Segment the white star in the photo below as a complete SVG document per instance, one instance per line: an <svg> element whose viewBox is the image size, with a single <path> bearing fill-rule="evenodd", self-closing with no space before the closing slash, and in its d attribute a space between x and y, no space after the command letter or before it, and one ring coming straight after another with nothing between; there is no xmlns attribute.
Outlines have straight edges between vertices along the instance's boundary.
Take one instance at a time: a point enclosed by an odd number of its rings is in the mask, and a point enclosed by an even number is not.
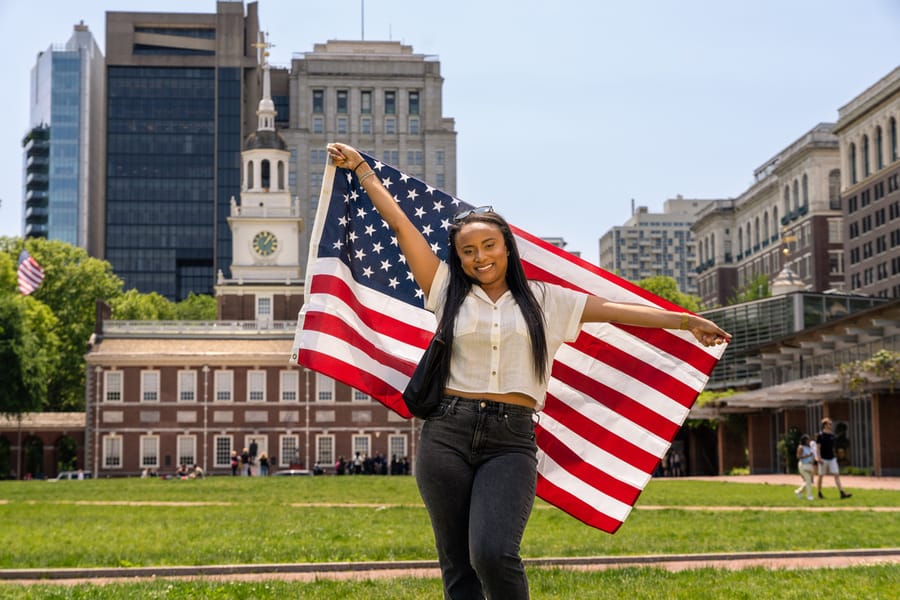
<svg viewBox="0 0 900 600"><path fill-rule="evenodd" d="M380 161L376 160L373 166L374 169L380 171L383 167L384 165L385 164Z"/></svg>
<svg viewBox="0 0 900 600"><path fill-rule="evenodd" d="M433 210L437 212L441 212L442 211L444 207L443 203L439 200L433 203Z"/></svg>
<svg viewBox="0 0 900 600"><path fill-rule="evenodd" d="M352 177L350 172L348 170L345 175L348 183L352 183Z"/></svg>
<svg viewBox="0 0 900 600"><path fill-rule="evenodd" d="M425 210L420 206L416 208L415 215L420 218L425 214Z"/></svg>
<svg viewBox="0 0 900 600"><path fill-rule="evenodd" d="M407 199L415 201L415 200L418 195L414 188L410 188L408 191L407 195Z"/></svg>
<svg viewBox="0 0 900 600"><path fill-rule="evenodd" d="M391 245L394 246L398 246L398 242L396 236L392 236L391 239Z"/></svg>
<svg viewBox="0 0 900 600"><path fill-rule="evenodd" d="M349 194L344 194L344 200L345 204L349 203L350 199L350 198Z"/></svg>
<svg viewBox="0 0 900 600"><path fill-rule="evenodd" d="M436 188L433 187L427 184L426 185L426 193L432 195Z"/></svg>
<svg viewBox="0 0 900 600"><path fill-rule="evenodd" d="M392 266L390 262L391 261L385 260L380 262L382 263L380 268L384 271L389 271Z"/></svg>
<svg viewBox="0 0 900 600"><path fill-rule="evenodd" d="M401 173L400 180L405 183L406 182L408 181L409 177L410 176L405 173Z"/></svg>
<svg viewBox="0 0 900 600"><path fill-rule="evenodd" d="M407 280L410 281L414 281L414 276L411 271L407 271Z"/></svg>
<svg viewBox="0 0 900 600"><path fill-rule="evenodd" d="M383 247L381 243L380 242L376 242L373 246L373 248L372 248L375 253L379 254L383 251Z"/></svg>
<svg viewBox="0 0 900 600"><path fill-rule="evenodd" d="M429 236L433 233L431 225L426 225L422 230L423 235L428 236Z"/></svg>
<svg viewBox="0 0 900 600"><path fill-rule="evenodd" d="M351 231L348 233L348 237L351 242L355 242L356 241L358 237L355 231Z"/></svg>
<svg viewBox="0 0 900 600"><path fill-rule="evenodd" d="M396 289L399 285L399 281L395 278L390 278L388 284L392 289Z"/></svg>
<svg viewBox="0 0 900 600"><path fill-rule="evenodd" d="M364 251L360 249L355 252L355 258L360 261L364 259L366 255Z"/></svg>
<svg viewBox="0 0 900 600"><path fill-rule="evenodd" d="M421 289L417 288L415 292L415 297L418 298L423 298L424 296L424 294Z"/></svg>
<svg viewBox="0 0 900 600"><path fill-rule="evenodd" d="M366 212L364 208L358 208L357 211L357 218L364 219L366 216Z"/></svg>
<svg viewBox="0 0 900 600"><path fill-rule="evenodd" d="M408 263L407 262L405 255L401 254L399 254L399 261L404 264Z"/></svg>
<svg viewBox="0 0 900 600"><path fill-rule="evenodd" d="M440 244L439 244L435 242L431 244L431 248L433 253L436 255L438 254L441 248Z"/></svg>
<svg viewBox="0 0 900 600"><path fill-rule="evenodd" d="M365 234L371 237L374 234L375 230L374 226L370 224L367 224L365 230Z"/></svg>
<svg viewBox="0 0 900 600"><path fill-rule="evenodd" d="M456 207L458 207L461 202L459 199L454 197L451 202L452 205Z"/></svg>
<svg viewBox="0 0 900 600"><path fill-rule="evenodd" d="M341 250L343 246L343 242L340 240L336 240L333 245L333 248L337 250Z"/></svg>
<svg viewBox="0 0 900 600"><path fill-rule="evenodd" d="M343 227L347 225L349 221L349 219L345 216L347 215L341 215L338 220L339 220L339 224Z"/></svg>
<svg viewBox="0 0 900 600"><path fill-rule="evenodd" d="M372 269L369 267L365 267L362 272L362 273L365 277L370 278L372 277L373 273Z"/></svg>
<svg viewBox="0 0 900 600"><path fill-rule="evenodd" d="M355 201L358 200L359 196L358 191L355 189L353 189L350 195L351 199Z"/></svg>
<svg viewBox="0 0 900 600"><path fill-rule="evenodd" d="M392 184L390 177L385 177L387 178L382 179L382 183L385 188L389 189Z"/></svg>
<svg viewBox="0 0 900 600"><path fill-rule="evenodd" d="M442 219L440 227L446 231L447 230L451 227L451 223L450 223L449 219Z"/></svg>

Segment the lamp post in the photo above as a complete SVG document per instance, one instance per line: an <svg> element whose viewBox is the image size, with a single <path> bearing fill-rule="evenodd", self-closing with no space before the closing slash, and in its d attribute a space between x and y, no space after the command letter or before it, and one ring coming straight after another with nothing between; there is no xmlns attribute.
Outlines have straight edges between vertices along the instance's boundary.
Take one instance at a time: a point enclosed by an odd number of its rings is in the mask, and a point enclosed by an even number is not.
<svg viewBox="0 0 900 600"><path fill-rule="evenodd" d="M204 474L208 474L208 406L208 374L210 370L209 365L205 365L201 368L204 375L203 421L203 468Z"/></svg>
<svg viewBox="0 0 900 600"><path fill-rule="evenodd" d="M99 479L99 461L98 461L101 443L99 433L99 410L101 394L100 376L103 370L99 365L95 367L95 384L96 390L94 408L94 424L93 443L91 444L92 454L92 476Z"/></svg>
<svg viewBox="0 0 900 600"><path fill-rule="evenodd" d="M310 424L309 415L310 393L310 371L308 368L304 368L305 386L305 459L304 466L306 469L310 469L310 464L309 460L310 456Z"/></svg>

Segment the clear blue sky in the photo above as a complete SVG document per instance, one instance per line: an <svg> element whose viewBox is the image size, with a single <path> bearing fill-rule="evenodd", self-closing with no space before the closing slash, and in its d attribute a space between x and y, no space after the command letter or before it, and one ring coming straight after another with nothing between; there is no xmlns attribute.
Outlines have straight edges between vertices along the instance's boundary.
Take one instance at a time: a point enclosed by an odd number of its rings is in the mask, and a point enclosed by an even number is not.
<svg viewBox="0 0 900 600"><path fill-rule="evenodd" d="M837 121L838 109L900 64L900 3L896 0L755 0L747 3L716 0L624 0L484 1L365 0L365 39L403 41L417 52L439 57L444 78L444 116L455 118L458 135L458 196L473 204L491 204L513 223L538 236L560 236L592 263L598 260L598 237L629 217L631 200L660 212L664 201L679 194L693 198L735 197L752 183L752 171L819 122ZM29 76L38 52L69 40L74 23L85 21L105 54L105 11L215 12L215 0L0 0L0 42L3 126L0 130L0 236L21 234L22 138L28 126ZM271 34L273 64L288 67L292 53L311 52L315 43L333 39L361 39L361 0L259 0L261 26Z"/></svg>

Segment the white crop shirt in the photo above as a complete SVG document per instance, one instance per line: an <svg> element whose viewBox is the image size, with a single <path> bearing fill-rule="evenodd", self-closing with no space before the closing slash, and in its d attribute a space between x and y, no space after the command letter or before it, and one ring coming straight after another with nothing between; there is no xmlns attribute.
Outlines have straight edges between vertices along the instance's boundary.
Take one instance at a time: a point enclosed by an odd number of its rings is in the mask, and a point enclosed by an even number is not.
<svg viewBox="0 0 900 600"><path fill-rule="evenodd" d="M475 393L523 393L536 401L535 411L544 407L547 382L538 378L534 370L530 338L525 321L511 292L507 291L494 303L479 285L473 285L462 305L455 324L450 373L446 387L461 391ZM580 322L587 296L586 294L544 282L528 282L544 314L547 349L547 374L558 349L563 343L573 341L580 331ZM439 323L445 305L447 288L449 284L449 266L442 262L437 269L425 308L435 313Z"/></svg>

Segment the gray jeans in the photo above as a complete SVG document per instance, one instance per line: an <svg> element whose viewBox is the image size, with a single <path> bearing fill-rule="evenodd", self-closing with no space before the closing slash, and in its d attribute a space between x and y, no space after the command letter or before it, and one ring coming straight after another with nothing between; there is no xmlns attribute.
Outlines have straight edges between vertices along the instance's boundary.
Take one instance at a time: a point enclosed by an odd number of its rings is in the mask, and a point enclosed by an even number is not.
<svg viewBox="0 0 900 600"><path fill-rule="evenodd" d="M536 448L532 410L516 405L448 396L443 399L440 407L424 423L416 461L416 480L433 525L446 599L525 599L529 597L527 577L519 553L521 540L533 505L536 483Z"/></svg>

